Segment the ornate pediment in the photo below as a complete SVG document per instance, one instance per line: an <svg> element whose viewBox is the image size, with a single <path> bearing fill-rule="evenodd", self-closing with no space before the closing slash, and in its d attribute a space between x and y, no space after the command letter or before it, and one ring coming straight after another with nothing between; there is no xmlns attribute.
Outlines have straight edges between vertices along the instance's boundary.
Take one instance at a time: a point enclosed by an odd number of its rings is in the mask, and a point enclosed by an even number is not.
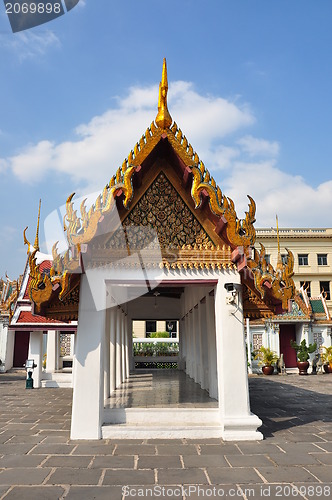
<svg viewBox="0 0 332 500"><path fill-rule="evenodd" d="M140 199L124 220L122 224L123 228L130 232L130 244L131 248L139 249L145 247L152 242L157 233L160 248L178 249L188 245L201 245L207 248L212 248L213 242L200 223L186 204L168 179L165 173L161 172ZM107 246L111 248L118 248L123 244L122 229L115 233L109 241Z"/></svg>

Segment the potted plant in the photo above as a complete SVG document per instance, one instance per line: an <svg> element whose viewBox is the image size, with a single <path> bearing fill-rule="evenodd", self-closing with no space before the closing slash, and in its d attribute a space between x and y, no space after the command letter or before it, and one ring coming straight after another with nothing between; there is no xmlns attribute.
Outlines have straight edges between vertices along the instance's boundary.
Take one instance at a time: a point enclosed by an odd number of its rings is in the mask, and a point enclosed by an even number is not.
<svg viewBox="0 0 332 500"><path fill-rule="evenodd" d="M297 364L299 371L299 375L307 375L307 371L309 366L309 355L314 352L317 348L317 344L315 343L307 345L304 338L299 345L295 341L291 340L290 344L292 348L294 348L296 352L297 356Z"/></svg>
<svg viewBox="0 0 332 500"><path fill-rule="evenodd" d="M262 370L265 375L272 375L274 371L274 367L273 365L277 362L278 358L278 357L277 353L269 348L266 348L262 346L255 354L255 358L253 359L258 359L259 361L259 365L263 366L262 367Z"/></svg>
<svg viewBox="0 0 332 500"><path fill-rule="evenodd" d="M332 373L332 346L328 347L322 346L322 349L325 349L325 351L321 353L321 359L323 363L324 371L327 373Z"/></svg>

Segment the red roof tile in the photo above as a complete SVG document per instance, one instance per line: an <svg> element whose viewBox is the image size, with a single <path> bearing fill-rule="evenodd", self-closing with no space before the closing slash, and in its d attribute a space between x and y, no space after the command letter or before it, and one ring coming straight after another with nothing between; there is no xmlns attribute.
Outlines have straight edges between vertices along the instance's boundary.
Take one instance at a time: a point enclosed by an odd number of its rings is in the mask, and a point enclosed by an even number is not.
<svg viewBox="0 0 332 500"><path fill-rule="evenodd" d="M19 317L17 321L17 323L34 323L38 324L42 323L53 324L65 324L54 319L41 316L37 315L33 315L30 311L21 311Z"/></svg>

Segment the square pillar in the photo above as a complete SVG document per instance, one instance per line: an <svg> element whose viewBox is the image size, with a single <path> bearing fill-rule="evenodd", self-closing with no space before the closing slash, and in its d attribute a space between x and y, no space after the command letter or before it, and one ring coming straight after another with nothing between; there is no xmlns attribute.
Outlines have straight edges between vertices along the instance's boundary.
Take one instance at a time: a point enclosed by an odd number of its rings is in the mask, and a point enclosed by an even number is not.
<svg viewBox="0 0 332 500"><path fill-rule="evenodd" d="M218 400L218 384L217 371L216 338L215 315L214 295L207 294L206 299L206 323L208 350L208 389L210 397Z"/></svg>
<svg viewBox="0 0 332 500"><path fill-rule="evenodd" d="M109 310L110 318L110 394L114 391L116 387L116 362L117 364L116 355L116 314L117 308L113 307Z"/></svg>
<svg viewBox="0 0 332 500"><path fill-rule="evenodd" d="M103 421L104 401L104 366L103 368L104 355L103 351L105 338L105 329L106 309L96 310L94 302L86 275L82 275L81 279L77 335L75 349L75 354L73 366L74 377L72 414L71 427L71 439L101 439L101 426ZM106 288L105 290L105 300L106 298Z"/></svg>
<svg viewBox="0 0 332 500"><path fill-rule="evenodd" d="M116 310L116 388L117 388L121 385L122 381L122 366L121 345L121 311L119 307L117 307Z"/></svg>
<svg viewBox="0 0 332 500"><path fill-rule="evenodd" d="M46 372L49 373L53 373L56 371L58 364L58 332L55 330L49 330L47 334L47 340L46 363Z"/></svg>
<svg viewBox="0 0 332 500"><path fill-rule="evenodd" d="M106 309L106 321L105 334L104 357L104 399L107 399L110 395L110 309Z"/></svg>
<svg viewBox="0 0 332 500"><path fill-rule="evenodd" d="M43 355L42 351L43 343L43 331L34 331L30 333L28 359L33 359L37 367L33 371L33 376L32 376L34 383L34 388L40 388L41 386L42 369Z"/></svg>
<svg viewBox="0 0 332 500"><path fill-rule="evenodd" d="M218 396L222 428L222 436L224 440L261 440L264 436L256 429L262 425L262 421L255 415L250 412L247 366L244 332L242 297L240 279L240 275L232 275L227 279L236 284L236 297L233 303L227 301L227 292L224 285L224 279L219 279L215 292L216 349L217 353L218 385Z"/></svg>

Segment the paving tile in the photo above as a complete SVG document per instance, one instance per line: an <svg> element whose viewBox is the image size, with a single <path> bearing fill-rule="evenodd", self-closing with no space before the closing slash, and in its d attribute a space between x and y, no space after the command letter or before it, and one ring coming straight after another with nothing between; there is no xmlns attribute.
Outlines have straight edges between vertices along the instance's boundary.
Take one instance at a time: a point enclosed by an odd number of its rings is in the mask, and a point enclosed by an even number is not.
<svg viewBox="0 0 332 500"><path fill-rule="evenodd" d="M98 468L105 469L103 468L118 469L133 469L135 461L133 456L112 456L106 455L104 456L95 456L91 468Z"/></svg>
<svg viewBox="0 0 332 500"><path fill-rule="evenodd" d="M256 454L283 453L277 445L269 442L240 442L236 444L243 454L253 455Z"/></svg>
<svg viewBox="0 0 332 500"><path fill-rule="evenodd" d="M322 449L327 451L328 452L332 452L332 443L328 442L323 442L325 443L319 443L318 447ZM311 451L317 451L317 447L315 447L316 449ZM0 449L1 451L1 447Z"/></svg>
<svg viewBox="0 0 332 500"><path fill-rule="evenodd" d="M195 445L180 445L167 444L163 445L156 445L157 451L157 455L190 455L197 455L198 453L197 449Z"/></svg>
<svg viewBox="0 0 332 500"><path fill-rule="evenodd" d="M0 472L0 484L13 485L40 485L50 473L52 469L44 468L25 468L21 468L7 469Z"/></svg>
<svg viewBox="0 0 332 500"><path fill-rule="evenodd" d="M155 454L156 447L153 445L145 445L125 444L120 444L116 446L115 455L153 455ZM125 441L122 442L125 443Z"/></svg>
<svg viewBox="0 0 332 500"><path fill-rule="evenodd" d="M59 443L67 444L71 444L71 442L68 442L68 438L65 436L59 436L57 435L53 436L52 434L48 436L45 436L45 434L42 434L44 441L43 439L43 444L54 443L60 444Z"/></svg>
<svg viewBox="0 0 332 500"><path fill-rule="evenodd" d="M0 484L0 498L2 498L2 494L3 495L7 492L10 487L8 486L1 486Z"/></svg>
<svg viewBox="0 0 332 500"><path fill-rule="evenodd" d="M304 453L290 452L286 452L288 453L269 454L270 459L277 465L299 465L318 464L317 458L316 460L315 454ZM259 465L261 464L257 464L257 466Z"/></svg>
<svg viewBox="0 0 332 500"><path fill-rule="evenodd" d="M13 454L18 455L22 454L22 455L27 453L36 445L30 444L9 444L5 443L7 444L0 444L0 454L7 455L11 455Z"/></svg>
<svg viewBox="0 0 332 500"><path fill-rule="evenodd" d="M307 453L315 452L319 452L320 448L322 448L322 444L320 443L317 447L316 444L310 443L280 443L280 447L283 451L301 455ZM325 443L324 446L326 445Z"/></svg>
<svg viewBox="0 0 332 500"><path fill-rule="evenodd" d="M205 498L210 498L214 499L219 498L235 498L240 499L245 498L241 494L241 488L235 486L219 485L207 485L209 486L192 484L192 485L183 487L183 491L185 500L201 500ZM250 491L247 498L254 498L254 495L250 496ZM245 492L245 487L243 489ZM259 489L256 490L259 492Z"/></svg>
<svg viewBox="0 0 332 500"><path fill-rule="evenodd" d="M92 460L93 456L77 456L69 455L71 456L65 455L57 455L49 457L42 467L65 467L84 468L88 467L88 466Z"/></svg>
<svg viewBox="0 0 332 500"><path fill-rule="evenodd" d="M169 444L169 439L148 439L146 440L147 444ZM183 444L184 439L172 439L172 443L175 444ZM128 441L127 439L126 442Z"/></svg>
<svg viewBox="0 0 332 500"><path fill-rule="evenodd" d="M74 448L74 445L60 444L56 443L52 444L53 443L48 443L46 444L40 444L36 445L34 449L32 450L31 454L41 454L45 455L50 454L50 455L57 454L63 455L64 454L68 454L72 452Z"/></svg>
<svg viewBox="0 0 332 500"><path fill-rule="evenodd" d="M138 463L138 469L171 468L183 468L179 456L152 456L145 455L139 456Z"/></svg>
<svg viewBox="0 0 332 500"><path fill-rule="evenodd" d="M263 466L270 466L274 464L264 455L225 455L225 457L232 467L243 467L250 466L254 467Z"/></svg>
<svg viewBox="0 0 332 500"><path fill-rule="evenodd" d="M63 467L55 470L55 471L48 480L46 484L51 484L58 485L56 484L77 485L97 485L101 476L102 471L97 469L89 469L68 467L68 468Z"/></svg>
<svg viewBox="0 0 332 500"><path fill-rule="evenodd" d="M207 467L229 467L229 465L225 459L223 455L189 455L187 456L183 456L183 460L185 468L196 467L202 468Z"/></svg>
<svg viewBox="0 0 332 500"><path fill-rule="evenodd" d="M325 466L319 465L311 465L306 467L311 473L321 481L324 482L328 482L332 485L332 465L323 465ZM302 481L302 479L297 479L295 480Z"/></svg>
<svg viewBox="0 0 332 500"><path fill-rule="evenodd" d="M34 500L38 499L47 500L53 500L61 498L65 490L62 487L58 486L22 487L16 486L9 493L5 498L8 500Z"/></svg>
<svg viewBox="0 0 332 500"><path fill-rule="evenodd" d="M315 478L306 470L302 467L292 466L279 466L277 467L257 467L257 469L261 475L265 478L267 482L272 482L279 483L288 482L290 483L295 481L304 482L313 482ZM316 466L307 466L306 469L312 468ZM323 467L322 465L317 467Z"/></svg>
<svg viewBox="0 0 332 500"><path fill-rule="evenodd" d="M208 484L207 478L202 469L158 469L158 484L170 485L187 484Z"/></svg>
<svg viewBox="0 0 332 500"><path fill-rule="evenodd" d="M114 445L106 444L98 444L98 442L94 442L94 444L83 444L75 445L75 449L72 455L112 455L114 451L115 446Z"/></svg>
<svg viewBox="0 0 332 500"><path fill-rule="evenodd" d="M301 443L305 442L312 443L320 443L324 442L324 439L320 437L316 434L312 434L308 433L298 432L299 433L290 434L287 439L290 442Z"/></svg>
<svg viewBox="0 0 332 500"><path fill-rule="evenodd" d="M66 496L66 500L83 500L87 499L91 500L95 499L102 500L121 500L123 495L122 491L122 487L112 486L90 487L92 486L71 486L68 495Z"/></svg>
<svg viewBox="0 0 332 500"><path fill-rule="evenodd" d="M325 452L327 453L312 453L311 456L317 461L325 465L332 465L332 453L331 453Z"/></svg>
<svg viewBox="0 0 332 500"><path fill-rule="evenodd" d="M38 455L8 455L0 458L0 468L5 468L26 467L36 467L42 463L46 456Z"/></svg>
<svg viewBox="0 0 332 500"><path fill-rule="evenodd" d="M214 455L212 454L220 455L225 456L223 455L237 454L241 454L241 452L238 447L234 444L230 444L226 443L228 444L214 445L204 445L200 446L200 451L201 455Z"/></svg>
<svg viewBox="0 0 332 500"><path fill-rule="evenodd" d="M18 436L13 436L8 443L9 444L37 444L44 440L46 436L42 435L16 435Z"/></svg>
<svg viewBox="0 0 332 500"><path fill-rule="evenodd" d="M244 467L242 468L218 468L208 467L207 472L212 484L246 484L263 482L262 480L253 468Z"/></svg>
<svg viewBox="0 0 332 500"><path fill-rule="evenodd" d="M105 477L104 475L103 485L153 485L155 482L154 471L150 470L106 470Z"/></svg>

